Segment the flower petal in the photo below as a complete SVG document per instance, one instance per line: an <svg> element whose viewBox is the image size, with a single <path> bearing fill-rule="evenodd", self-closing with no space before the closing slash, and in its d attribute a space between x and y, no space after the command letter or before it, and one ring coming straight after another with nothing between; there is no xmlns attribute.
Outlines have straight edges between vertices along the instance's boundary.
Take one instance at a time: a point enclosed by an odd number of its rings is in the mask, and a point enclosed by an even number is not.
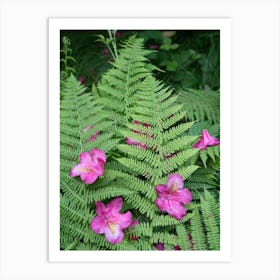
<svg viewBox="0 0 280 280"><path fill-rule="evenodd" d="M174 201L169 201L169 207L167 211L168 214L173 217L177 219L177 220L181 220L186 214L186 209L182 206L180 202Z"/></svg>
<svg viewBox="0 0 280 280"><path fill-rule="evenodd" d="M107 204L107 207L108 211L113 213L118 212L121 210L123 203L123 199L120 197L118 197L114 199Z"/></svg>
<svg viewBox="0 0 280 280"><path fill-rule="evenodd" d="M205 150L206 148L206 144L204 143L204 139L201 137L198 142L193 145L193 148L197 148L201 150Z"/></svg>
<svg viewBox="0 0 280 280"><path fill-rule="evenodd" d="M181 250L181 247L178 245L174 245L174 250Z"/></svg>
<svg viewBox="0 0 280 280"><path fill-rule="evenodd" d="M184 189L181 189L175 192L170 195L171 199L170 197L171 200L176 200L174 201L180 202L184 204L187 204L192 201L192 195L190 191L186 188L182 188Z"/></svg>
<svg viewBox="0 0 280 280"><path fill-rule="evenodd" d="M90 136L87 140L87 142L91 142L95 140L100 133L100 131L97 131L97 132Z"/></svg>
<svg viewBox="0 0 280 280"><path fill-rule="evenodd" d="M140 142L133 140L129 138L126 138L125 141L128 145L136 145L140 144Z"/></svg>
<svg viewBox="0 0 280 280"><path fill-rule="evenodd" d="M121 243L123 240L124 236L123 232L120 228L119 225L112 225L110 229L110 227L106 227L105 230L105 237L110 243L114 244Z"/></svg>
<svg viewBox="0 0 280 280"><path fill-rule="evenodd" d="M98 176L102 176L104 173L104 163L96 162L92 168L94 169L94 173Z"/></svg>
<svg viewBox="0 0 280 280"><path fill-rule="evenodd" d="M87 167L83 164L78 164L73 167L72 168L70 172L70 176L73 177L80 176L82 174L82 170L86 168Z"/></svg>
<svg viewBox="0 0 280 280"><path fill-rule="evenodd" d="M182 189L184 186L184 180L182 176L178 174L173 174L168 177L167 186L167 188L173 192L179 189Z"/></svg>
<svg viewBox="0 0 280 280"><path fill-rule="evenodd" d="M165 250L165 246L164 243L157 243L153 246L158 250Z"/></svg>
<svg viewBox="0 0 280 280"><path fill-rule="evenodd" d="M119 213L113 218L116 218L118 222L120 229L124 229L131 226L133 222L132 219L132 215L130 211L127 212L122 214L119 214Z"/></svg>
<svg viewBox="0 0 280 280"><path fill-rule="evenodd" d="M96 212L98 216L103 216L105 215L107 211L106 210L106 206L101 202L95 202L96 208L95 212Z"/></svg>
<svg viewBox="0 0 280 280"><path fill-rule="evenodd" d="M202 135L198 142L193 145L193 148L199 148L201 150L205 150L207 146L211 146L218 145L220 143L219 140L209 134L208 130L204 129L203 128Z"/></svg>
<svg viewBox="0 0 280 280"><path fill-rule="evenodd" d="M93 218L90 224L92 231L93 231L98 234L102 234L105 233L106 225L104 218L98 216L94 218Z"/></svg>
<svg viewBox="0 0 280 280"><path fill-rule="evenodd" d="M86 173L82 173L80 176L81 180L85 183L87 184L91 184L95 182L97 179L99 175L99 174L93 172L90 172Z"/></svg>
<svg viewBox="0 0 280 280"><path fill-rule="evenodd" d="M86 165L92 164L93 161L91 157L90 153L86 152L84 152L80 154L80 163L82 163Z"/></svg>
<svg viewBox="0 0 280 280"><path fill-rule="evenodd" d="M206 130L203 130L202 134L204 138L204 140L207 145L207 146L211 146L216 145L220 143L221 142L217 141L219 140L209 134L208 130L204 129Z"/></svg>
<svg viewBox="0 0 280 280"><path fill-rule="evenodd" d="M136 146L140 148L141 149L147 150L146 149L148 148L147 145L145 145L140 143L139 142Z"/></svg>
<svg viewBox="0 0 280 280"><path fill-rule="evenodd" d="M156 199L155 202L156 206L162 211L167 211L169 208L169 202L166 198L162 197L160 197Z"/></svg>
<svg viewBox="0 0 280 280"><path fill-rule="evenodd" d="M168 194L169 192L169 191L166 185L157 185L155 188L156 191L158 195L164 194Z"/></svg>
<svg viewBox="0 0 280 280"><path fill-rule="evenodd" d="M101 162L99 163L103 162L103 165L106 161L106 153L105 155L104 151L97 149L92 149L90 152L90 154L92 158L93 162Z"/></svg>

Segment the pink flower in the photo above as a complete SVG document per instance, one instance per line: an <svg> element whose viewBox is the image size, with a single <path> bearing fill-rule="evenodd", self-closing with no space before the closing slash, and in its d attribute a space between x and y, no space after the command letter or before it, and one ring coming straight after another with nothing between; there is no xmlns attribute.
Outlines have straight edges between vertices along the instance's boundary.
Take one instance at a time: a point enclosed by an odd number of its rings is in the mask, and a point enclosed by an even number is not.
<svg viewBox="0 0 280 280"><path fill-rule="evenodd" d="M205 150L207 146L214 146L220 144L219 140L209 134L208 130L204 129L202 132L202 136L200 138L198 142L193 145L193 148L199 148L201 150Z"/></svg>
<svg viewBox="0 0 280 280"><path fill-rule="evenodd" d="M81 84L85 84L86 82L86 78L84 76L80 76L78 79L78 80Z"/></svg>
<svg viewBox="0 0 280 280"><path fill-rule="evenodd" d="M180 174L173 174L168 177L167 185L160 185L156 186L156 190L158 197L155 202L157 206L161 211L165 211L171 216L177 219L177 220L181 220L186 214L186 209L182 206L188 204L192 200L192 196L190 191L186 188L184 188L183 179Z"/></svg>
<svg viewBox="0 0 280 280"><path fill-rule="evenodd" d="M174 248L174 250L181 250L181 247L179 245L175 245Z"/></svg>
<svg viewBox="0 0 280 280"><path fill-rule="evenodd" d="M123 202L122 198L115 198L105 206L102 202L96 202L96 209L97 217L93 218L90 225L92 230L97 234L105 234L105 237L110 243L115 244L122 242L124 237L123 229L128 228L132 223L132 216L131 212L121 213L120 212Z"/></svg>
<svg viewBox="0 0 280 280"><path fill-rule="evenodd" d="M72 168L70 172L70 176L73 177L80 176L81 180L85 183L87 184L91 184L96 181L98 177L104 174L104 165L106 161L106 156L105 154L102 150L94 149L89 152L84 152L80 154L80 163L76 165Z"/></svg>
<svg viewBox="0 0 280 280"><path fill-rule="evenodd" d="M115 35L116 35L117 38L121 36L122 32L120 31L116 31Z"/></svg>
<svg viewBox="0 0 280 280"><path fill-rule="evenodd" d="M95 133L87 139L87 142L91 142L95 140L100 133L100 131L98 131Z"/></svg>
<svg viewBox="0 0 280 280"><path fill-rule="evenodd" d="M157 250L165 250L165 246L164 243L157 243L154 245Z"/></svg>

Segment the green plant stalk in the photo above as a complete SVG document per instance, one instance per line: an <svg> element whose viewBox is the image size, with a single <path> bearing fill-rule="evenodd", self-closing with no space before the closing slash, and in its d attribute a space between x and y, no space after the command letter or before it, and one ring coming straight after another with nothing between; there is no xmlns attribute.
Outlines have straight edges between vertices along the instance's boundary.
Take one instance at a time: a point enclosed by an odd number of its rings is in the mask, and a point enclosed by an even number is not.
<svg viewBox="0 0 280 280"><path fill-rule="evenodd" d="M108 30L109 37L111 40L114 52L112 50L110 46L109 45L110 43L107 45L115 61L118 57L117 49L116 45L116 41L115 32L112 30ZM112 35L113 33L113 37Z"/></svg>

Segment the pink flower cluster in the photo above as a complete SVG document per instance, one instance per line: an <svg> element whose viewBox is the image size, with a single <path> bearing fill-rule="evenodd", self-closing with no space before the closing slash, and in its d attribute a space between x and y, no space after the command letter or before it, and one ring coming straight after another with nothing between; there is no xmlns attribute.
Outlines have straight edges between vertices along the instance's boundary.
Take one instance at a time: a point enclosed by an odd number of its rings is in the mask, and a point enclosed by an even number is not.
<svg viewBox="0 0 280 280"><path fill-rule="evenodd" d="M98 234L104 234L106 239L113 244L117 244L123 241L125 229L137 225L139 221L133 221L131 212L120 213L123 203L122 198L118 197L106 204L99 201L95 203L97 216L92 219L90 224L92 231ZM155 201L156 206L162 211L166 212L171 216L180 221L187 213L184 205L188 204L192 199L192 195L188 189L184 187L184 181L182 176L178 174L173 174L168 177L166 185L157 185L155 188L158 197ZM70 174L71 177L79 176L84 183L91 184L95 182L98 178L104 174L104 166L106 162L106 156L103 150L94 149L89 152L82 152L80 155L80 162L71 169ZM142 149L147 149L147 146L133 140L127 138L126 141L129 145L135 145ZM159 250L164 250L164 243L159 243L154 246ZM149 124L134 121L133 123L137 125L141 125L145 127L149 127ZM147 133L144 133L137 130L133 130L133 133L147 135ZM87 133L93 126L89 126L82 130ZM165 159L169 158L175 155L173 154L168 154L163 156ZM131 240L137 240L140 238L134 235ZM174 250L180 250L180 246L174 246ZM97 137L96 133L90 137L92 138Z"/></svg>
<svg viewBox="0 0 280 280"><path fill-rule="evenodd" d="M105 234L105 237L110 243L115 244L122 242L124 236L123 229L133 226L137 225L139 221L133 221L131 212L121 213L120 212L123 202L122 198L115 198L105 206L102 202L96 202L96 210L97 216L91 220L91 229L97 234ZM106 161L106 155L102 150L94 149L89 152L84 152L80 154L80 163L76 165L71 169L70 174L71 177L79 176L83 182L87 184L91 184L95 182L99 176L104 175L104 165ZM134 240L139 239L135 235ZM86 130L90 129L88 126Z"/></svg>
<svg viewBox="0 0 280 280"><path fill-rule="evenodd" d="M182 176L178 174L173 174L168 177L167 185L160 185L156 186L156 190L158 197L155 202L156 206L162 211L166 211L169 215L177 219L177 220L181 220L186 214L186 209L182 206L187 204L192 201L192 195L190 191L186 187L185 189Z"/></svg>

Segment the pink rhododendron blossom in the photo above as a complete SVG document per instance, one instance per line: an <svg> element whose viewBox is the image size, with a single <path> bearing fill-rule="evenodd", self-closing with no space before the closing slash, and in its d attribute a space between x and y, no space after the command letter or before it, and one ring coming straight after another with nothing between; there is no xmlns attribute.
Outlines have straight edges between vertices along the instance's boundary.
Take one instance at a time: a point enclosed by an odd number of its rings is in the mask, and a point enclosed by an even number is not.
<svg viewBox="0 0 280 280"><path fill-rule="evenodd" d="M93 218L90 224L93 231L97 234L105 234L105 237L110 243L115 244L122 242L124 237L123 229L130 227L132 223L132 215L129 211L125 213L120 213L121 207L122 209L123 202L122 198L119 197L114 199L106 205L101 202L96 202L96 209L97 217Z"/></svg>
<svg viewBox="0 0 280 280"><path fill-rule="evenodd" d="M209 134L209 133L205 128L202 132L202 136L200 138L198 142L193 145L193 148L199 148L201 150L205 150L207 146L214 146L220 144L219 140Z"/></svg>
<svg viewBox="0 0 280 280"><path fill-rule="evenodd" d="M157 206L161 211L165 211L171 216L177 219L177 220L181 220L186 214L186 209L182 206L189 203L192 199L192 195L190 191L186 188L184 188L183 179L181 175L177 174L173 174L168 177L167 185L159 185L155 187L158 197L155 202Z"/></svg>
<svg viewBox="0 0 280 280"><path fill-rule="evenodd" d="M154 245L157 250L165 250L165 246L164 243L157 243Z"/></svg>
<svg viewBox="0 0 280 280"><path fill-rule="evenodd" d="M91 184L96 181L98 177L104 174L104 165L106 161L106 156L105 154L102 150L94 149L89 152L84 152L80 154L80 163L76 165L72 168L70 172L70 176L73 177L80 176L81 180L85 183L87 184Z"/></svg>

